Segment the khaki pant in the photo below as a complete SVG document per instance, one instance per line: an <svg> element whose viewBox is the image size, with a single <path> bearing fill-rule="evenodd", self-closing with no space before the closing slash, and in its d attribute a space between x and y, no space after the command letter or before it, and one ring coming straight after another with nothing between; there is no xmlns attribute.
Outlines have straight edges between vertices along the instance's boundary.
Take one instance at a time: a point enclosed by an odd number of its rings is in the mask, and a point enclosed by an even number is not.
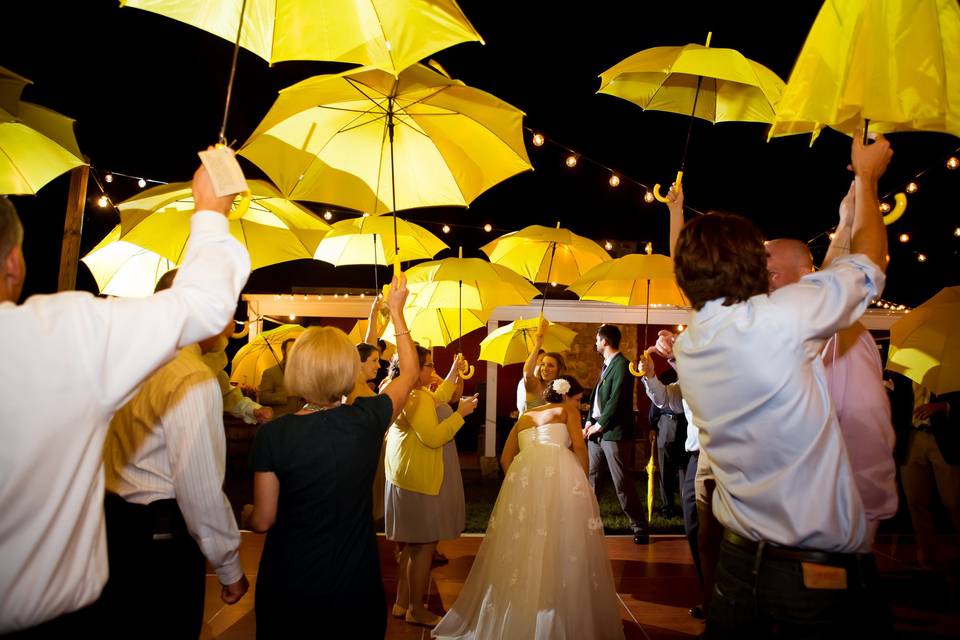
<svg viewBox="0 0 960 640"><path fill-rule="evenodd" d="M915 430L910 433L905 463L901 467L901 477L917 541L918 561L922 564L933 565L938 561L936 532L930 508L935 484L940 497L950 514L955 533L960 541L960 466L946 464L933 434Z"/></svg>

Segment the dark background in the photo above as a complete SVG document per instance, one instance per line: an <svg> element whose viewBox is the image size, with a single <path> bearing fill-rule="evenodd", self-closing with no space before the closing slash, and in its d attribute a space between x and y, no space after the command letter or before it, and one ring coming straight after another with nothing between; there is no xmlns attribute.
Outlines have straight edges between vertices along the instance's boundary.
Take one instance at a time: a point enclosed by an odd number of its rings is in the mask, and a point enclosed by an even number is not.
<svg viewBox="0 0 960 640"><path fill-rule="evenodd" d="M453 77L494 94L526 112L526 125L548 137L548 145L528 148L535 170L512 178L483 194L469 209L441 208L404 212L406 218L423 223L455 248L462 243L465 255L479 255L479 247L494 236L531 224L562 225L599 241L652 241L657 252L665 252L667 214L663 204L645 205L641 184L670 183L678 166L688 123L682 115L643 110L624 100L597 94L599 73L637 51L653 46L701 43L712 29L714 46L735 48L787 79L819 7L817 2L779 3L758 16L752 3L695 3L588 2L569 9L551 3L462 0L461 7L487 42L460 44L434 56ZM32 1L4 4L0 64L35 81L23 97L76 118L79 144L100 177L110 170L161 181L187 180L198 162L194 152L214 141L219 128L232 45L199 29L107 0L53 4ZM769 237L788 236L811 241L835 224L836 207L848 184L849 139L827 130L811 149L806 135L766 142L764 125L696 121L686 169L687 204L696 210L723 209L748 215ZM881 186L881 194L897 192L916 174L929 167L902 220L890 227L892 261L885 298L913 306L960 279L957 236L960 171L947 171L943 163L960 142L954 137L936 134L900 134L892 138L896 155ZM37 197L14 197L26 227L25 250L29 265L25 295L54 291L69 178L64 175L45 187ZM248 51L241 51L228 136L242 143L269 109L279 89L318 73L340 71L347 66L321 63L279 63L272 68ZM291 291L293 287L372 287L370 267L335 268L315 261L299 261L255 271L247 292ZM91 177L80 255L92 248L119 220L112 210L97 208L98 187ZM106 188L115 203L138 192L135 180L119 177ZM81 265L77 287L97 292L94 281ZM583 155L575 170L565 167L566 146ZM600 164L626 177L618 190L608 186L609 173ZM819 259L827 245L823 236L810 244ZM894 239L905 230L913 236L905 246ZM448 237L439 232L443 223L453 226ZM480 230L487 221L495 227L492 234ZM926 263L916 261L918 251L930 256Z"/></svg>

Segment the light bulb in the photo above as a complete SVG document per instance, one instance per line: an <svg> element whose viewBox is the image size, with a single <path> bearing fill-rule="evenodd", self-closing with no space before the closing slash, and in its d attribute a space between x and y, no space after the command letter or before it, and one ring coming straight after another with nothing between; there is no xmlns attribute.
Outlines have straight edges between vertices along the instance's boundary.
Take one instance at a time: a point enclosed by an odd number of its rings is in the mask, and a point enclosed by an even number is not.
<svg viewBox="0 0 960 640"><path fill-rule="evenodd" d="M620 183L620 179L616 174L612 174L610 178L609 179L609 183L611 187L618 187Z"/></svg>
<svg viewBox="0 0 960 640"><path fill-rule="evenodd" d="M543 135L539 133L535 133L532 138L532 142L534 146L540 147L544 144L545 140Z"/></svg>
<svg viewBox="0 0 960 640"><path fill-rule="evenodd" d="M891 208L890 204L886 202L882 202L879 207L881 212L885 213L889 212Z"/></svg>
<svg viewBox="0 0 960 640"><path fill-rule="evenodd" d="M899 237L899 241L902 243L908 243L910 239L910 235L907 233L901 233Z"/></svg>
<svg viewBox="0 0 960 640"><path fill-rule="evenodd" d="M828 236L830 240L834 240L836 236L836 233L834 232L830 232L828 235Z"/></svg>
<svg viewBox="0 0 960 640"><path fill-rule="evenodd" d="M146 185L147 184L145 179L141 178L138 181L138 185L140 188L144 188Z"/></svg>
<svg viewBox="0 0 960 640"><path fill-rule="evenodd" d="M655 199L654 194L647 190L644 196L644 200L647 204L652 203Z"/></svg>
<svg viewBox="0 0 960 640"><path fill-rule="evenodd" d="M576 155L571 155L566 158L565 163L567 167L572 168L576 166L578 162Z"/></svg>
<svg viewBox="0 0 960 640"><path fill-rule="evenodd" d="M107 173L104 178L107 183L112 183L113 181L113 175L109 173Z"/></svg>
<svg viewBox="0 0 960 640"><path fill-rule="evenodd" d="M364 213L363 212L362 217L368 217L371 215L368 213Z"/></svg>
<svg viewBox="0 0 960 640"><path fill-rule="evenodd" d="M365 298L365 293L361 292L359 295L360 298L363 299Z"/></svg>
<svg viewBox="0 0 960 640"><path fill-rule="evenodd" d="M647 242L645 246L645 253L648 255L652 254L653 250L653 247L652 242Z"/></svg>
<svg viewBox="0 0 960 640"><path fill-rule="evenodd" d="M485 232L489 232L488 233L492 231L492 225L488 223L486 224L485 224L483 228Z"/></svg>
<svg viewBox="0 0 960 640"><path fill-rule="evenodd" d="M960 227L956 227L953 233L953 235L956 237L960 237Z"/></svg>
<svg viewBox="0 0 960 640"><path fill-rule="evenodd" d="M682 332L684 329L685 328L683 324L677 324L676 327L678 331Z"/></svg>
<svg viewBox="0 0 960 640"><path fill-rule="evenodd" d="M288 319L292 321L296 319L296 315L294 314L290 314Z"/></svg>
<svg viewBox="0 0 960 640"><path fill-rule="evenodd" d="M443 224L442 231L443 233L447 234L449 233L451 229L450 226L445 224L444 226Z"/></svg>
<svg viewBox="0 0 960 640"><path fill-rule="evenodd" d="M907 193L908 193L912 194L917 192L918 188L918 184L914 182L911 182L907 184L905 189Z"/></svg>
<svg viewBox="0 0 960 640"><path fill-rule="evenodd" d="M556 282L552 282L550 283L552 287L556 287L557 285L557 283Z"/></svg>
<svg viewBox="0 0 960 640"><path fill-rule="evenodd" d="M948 169L953 170L957 169L960 165L960 160L956 157L950 157L947 161L946 165Z"/></svg>
<svg viewBox="0 0 960 640"><path fill-rule="evenodd" d="M306 301L308 300L308 295L306 294L303 295L303 300Z"/></svg>
<svg viewBox="0 0 960 640"><path fill-rule="evenodd" d="M922 253L918 253L917 258L918 262L926 262L927 260L927 256Z"/></svg>
<svg viewBox="0 0 960 640"><path fill-rule="evenodd" d="M106 208L108 205L108 199L105 195L101 195L98 199L97 203L100 208Z"/></svg>
<svg viewBox="0 0 960 640"><path fill-rule="evenodd" d="M606 241L605 245L604 246L607 251L608 249L608 251L613 249L613 245L610 241Z"/></svg>
<svg viewBox="0 0 960 640"><path fill-rule="evenodd" d="M333 215L331 211L325 211L323 215L324 219L328 221L332 219Z"/></svg>

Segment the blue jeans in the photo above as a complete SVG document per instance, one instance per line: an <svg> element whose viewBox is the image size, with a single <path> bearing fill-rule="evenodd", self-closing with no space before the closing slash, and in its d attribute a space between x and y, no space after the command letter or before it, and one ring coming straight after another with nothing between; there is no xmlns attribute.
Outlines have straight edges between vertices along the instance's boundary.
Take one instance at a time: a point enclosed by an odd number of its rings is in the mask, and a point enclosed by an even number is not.
<svg viewBox="0 0 960 640"><path fill-rule="evenodd" d="M767 638L809 639L848 638L886 638L892 636L893 628L889 607L879 590L879 579L873 554L819 554L804 563L802 551L766 546L753 551L733 542L728 531L722 542L704 638L735 638L739 640ZM805 583L803 564L810 569L823 568L835 572L842 567L846 588L835 584L833 588L810 588ZM789 552L799 557L784 558Z"/></svg>

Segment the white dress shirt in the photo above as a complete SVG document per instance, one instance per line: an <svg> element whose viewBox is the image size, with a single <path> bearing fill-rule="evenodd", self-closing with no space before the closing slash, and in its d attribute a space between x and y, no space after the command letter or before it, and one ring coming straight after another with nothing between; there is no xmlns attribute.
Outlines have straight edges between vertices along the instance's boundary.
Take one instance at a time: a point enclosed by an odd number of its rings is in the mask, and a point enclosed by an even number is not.
<svg viewBox="0 0 960 640"><path fill-rule="evenodd" d="M103 513L102 449L109 419L153 371L174 357L179 348L219 333L234 314L237 299L250 271L248 252L229 234L226 218L214 212L198 212L191 220L191 239L173 287L148 298L102 299L80 292L33 296L21 305L0 302L0 404L4 411L0 432L0 633L30 627L89 604L99 596L108 574Z"/></svg>
<svg viewBox="0 0 960 640"><path fill-rule="evenodd" d="M221 584L232 584L243 576L238 555L240 536L230 503L222 491L226 449L223 416L222 394L216 377L201 357L199 345L190 345L182 349L176 358L148 379L131 401L119 410L111 421L104 448L105 485L107 490L132 503L145 505L158 500L176 499L188 530L217 574Z"/></svg>
<svg viewBox="0 0 960 640"><path fill-rule="evenodd" d="M722 299L707 302L673 346L685 397L698 420L701 446L708 455L717 484L712 508L720 523L746 538L782 545L839 552L865 552L870 549L864 511L828 391L820 352L827 337L857 320L869 304L883 289L885 275L862 254L838 258L828 269L803 277L798 283L724 307Z"/></svg>
<svg viewBox="0 0 960 640"><path fill-rule="evenodd" d="M656 377L648 378L647 376L641 376L644 385L646 394L655 406L675 414L682 412L687 420L687 433L684 447L687 452L700 451L699 438L699 430L695 423L693 413L683 396L679 382L674 382L666 386Z"/></svg>
<svg viewBox="0 0 960 640"><path fill-rule="evenodd" d="M593 407L591 413L591 423L595 425L602 415L602 411L600 397L599 393L595 391ZM605 375L607 369L612 359L620 352L618 351L603 359L602 372L597 381L596 386L598 388Z"/></svg>

